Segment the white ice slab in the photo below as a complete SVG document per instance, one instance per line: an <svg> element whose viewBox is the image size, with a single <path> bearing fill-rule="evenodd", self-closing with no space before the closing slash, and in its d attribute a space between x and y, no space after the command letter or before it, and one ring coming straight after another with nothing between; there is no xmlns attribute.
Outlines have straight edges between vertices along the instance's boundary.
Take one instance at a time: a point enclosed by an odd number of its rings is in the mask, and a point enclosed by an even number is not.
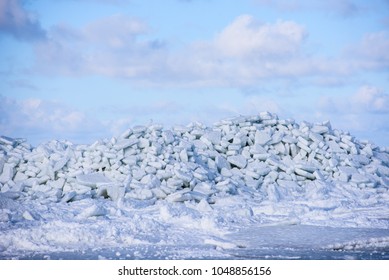
<svg viewBox="0 0 389 280"><path fill-rule="evenodd" d="M231 156L227 158L228 162L236 166L241 169L245 168L247 164L247 160L244 156L240 155L235 155L237 156Z"/></svg>
<svg viewBox="0 0 389 280"><path fill-rule="evenodd" d="M96 187L97 184L112 183L112 180L108 179L107 177L100 173L91 173L89 174L85 174L77 175L76 179L78 184L91 187Z"/></svg>
<svg viewBox="0 0 389 280"><path fill-rule="evenodd" d="M266 131L261 131L257 130L255 134L255 143L263 146L264 145L265 145L272 140L272 139L269 133L265 132Z"/></svg>

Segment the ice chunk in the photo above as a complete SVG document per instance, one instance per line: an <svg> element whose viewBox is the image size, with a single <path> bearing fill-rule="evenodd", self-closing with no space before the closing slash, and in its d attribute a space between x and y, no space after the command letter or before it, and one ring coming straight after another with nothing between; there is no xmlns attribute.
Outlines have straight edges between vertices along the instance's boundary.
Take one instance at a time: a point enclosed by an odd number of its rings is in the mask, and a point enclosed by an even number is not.
<svg viewBox="0 0 389 280"><path fill-rule="evenodd" d="M329 128L327 126L321 125L314 125L311 129L312 132L319 134L324 134L329 132Z"/></svg>
<svg viewBox="0 0 389 280"><path fill-rule="evenodd" d="M65 156L66 157L63 157L59 160L54 163L53 170L55 172L61 169L66 165L69 160L69 158Z"/></svg>
<svg viewBox="0 0 389 280"><path fill-rule="evenodd" d="M184 183L182 179L176 178L170 178L167 180L167 184L168 186L181 187L183 184Z"/></svg>
<svg viewBox="0 0 389 280"><path fill-rule="evenodd" d="M157 199L165 199L167 196L167 194L160 188L155 188L151 190Z"/></svg>
<svg viewBox="0 0 389 280"><path fill-rule="evenodd" d="M261 131L257 130L255 134L255 144L264 145L265 145L272 140L272 139L269 133L264 131Z"/></svg>
<svg viewBox="0 0 389 280"><path fill-rule="evenodd" d="M194 191L189 192L190 196L191 194L191 199L192 199L198 202L202 200L206 200L208 199L208 195Z"/></svg>
<svg viewBox="0 0 389 280"><path fill-rule="evenodd" d="M267 153L267 150L262 146L258 144L254 144L250 149L250 152L254 154L263 154Z"/></svg>
<svg viewBox="0 0 389 280"><path fill-rule="evenodd" d="M220 156L216 156L215 160L217 167L219 171L224 168L229 169L231 168L230 164L224 157Z"/></svg>
<svg viewBox="0 0 389 280"><path fill-rule="evenodd" d="M316 171L317 168L313 165L305 164L297 164L296 167L305 171L312 173L315 171Z"/></svg>
<svg viewBox="0 0 389 280"><path fill-rule="evenodd" d="M299 141L296 138L289 135L284 135L282 139L282 142L292 144L296 143Z"/></svg>
<svg viewBox="0 0 389 280"><path fill-rule="evenodd" d="M268 199L273 202L279 202L281 198L281 195L277 188L275 184L269 184L267 187L267 191Z"/></svg>
<svg viewBox="0 0 389 280"><path fill-rule="evenodd" d="M353 174L358 173L358 171L355 167L345 166L339 166L338 169L339 171L348 175L352 175Z"/></svg>
<svg viewBox="0 0 389 280"><path fill-rule="evenodd" d="M333 141L329 140L331 141L328 141L328 145L330 148L332 152L337 153L344 153L345 151L341 148L337 142Z"/></svg>
<svg viewBox="0 0 389 280"><path fill-rule="evenodd" d="M378 166L377 170L377 174L378 174L383 177L389 177L389 167L384 166L380 165L381 166Z"/></svg>
<svg viewBox="0 0 389 280"><path fill-rule="evenodd" d="M278 143L274 145L275 150L280 154L284 154L286 153L286 149L284 145L282 143Z"/></svg>
<svg viewBox="0 0 389 280"><path fill-rule="evenodd" d="M188 162L188 154L186 150L184 148L180 153L179 155L182 162Z"/></svg>
<svg viewBox="0 0 389 280"><path fill-rule="evenodd" d="M174 141L174 136L172 131L168 130L167 130L163 132L162 131L162 136L164 141L166 145L173 143Z"/></svg>
<svg viewBox="0 0 389 280"><path fill-rule="evenodd" d="M219 182L215 185L215 188L220 191L223 192L233 194L236 192L236 188L234 184L232 183L230 179L226 179L226 180Z"/></svg>
<svg viewBox="0 0 389 280"><path fill-rule="evenodd" d="M209 142L210 142L215 145L219 144L221 140L221 132L219 131L212 131L210 132L205 134L203 137L209 140Z"/></svg>
<svg viewBox="0 0 389 280"><path fill-rule="evenodd" d="M359 165L360 164L365 165L369 164L371 160L366 156L364 155L359 154L357 155L353 155L351 156L351 160Z"/></svg>
<svg viewBox="0 0 389 280"><path fill-rule="evenodd" d="M257 174L261 176L265 176L267 175L271 172L271 168L267 167L268 166L264 166L262 167L257 169L256 172L259 173Z"/></svg>
<svg viewBox="0 0 389 280"><path fill-rule="evenodd" d="M314 174L306 171L302 169L298 168L295 168L294 170L296 174L300 175L309 179L314 180L316 178Z"/></svg>
<svg viewBox="0 0 389 280"><path fill-rule="evenodd" d="M145 185L150 188L156 188L160 186L161 182L156 176L152 174L148 174L141 179L141 183Z"/></svg>
<svg viewBox="0 0 389 280"><path fill-rule="evenodd" d="M0 179L0 183L7 183L11 181L12 181L13 177L14 177L15 173L14 165L9 163L5 163L3 167L2 174L1 172Z"/></svg>
<svg viewBox="0 0 389 280"><path fill-rule="evenodd" d="M162 162L156 161L150 161L152 162L148 162L148 165L153 167L157 169L158 170L162 169L163 167L163 166Z"/></svg>
<svg viewBox="0 0 389 280"><path fill-rule="evenodd" d="M208 171L203 168L198 168L194 171L193 176L201 181L204 181L209 179L208 176Z"/></svg>
<svg viewBox="0 0 389 280"><path fill-rule="evenodd" d="M33 215L28 211L27 210L23 212L23 215L22 215L25 220L34 221L35 219Z"/></svg>
<svg viewBox="0 0 389 280"><path fill-rule="evenodd" d="M96 216L103 216L107 214L107 212L105 208L101 206L95 205L93 205L83 210L77 217L81 219L83 219Z"/></svg>
<svg viewBox="0 0 389 280"><path fill-rule="evenodd" d="M270 156L266 161L266 163L275 168L278 168L280 165L281 164L279 160L274 156Z"/></svg>
<svg viewBox="0 0 389 280"><path fill-rule="evenodd" d="M209 203L204 199L203 199L198 203L197 208L198 210L202 212L209 212L213 210Z"/></svg>
<svg viewBox="0 0 389 280"><path fill-rule="evenodd" d="M132 134L133 132L131 128L129 128L120 135L120 138L129 138Z"/></svg>
<svg viewBox="0 0 389 280"><path fill-rule="evenodd" d="M213 186L207 182L203 182L198 184L193 188L193 192L194 191L208 195L214 194L216 192Z"/></svg>
<svg viewBox="0 0 389 280"><path fill-rule="evenodd" d="M91 173L89 174L85 174L77 175L76 180L77 178L77 183L81 184L82 185L92 187L96 187L97 184L110 183L112 183L112 181L100 173Z"/></svg>
<svg viewBox="0 0 389 280"><path fill-rule="evenodd" d="M116 144L114 147L116 150L122 150L132 146L138 143L140 141L136 138L132 138L130 139L125 139L118 142Z"/></svg>
<svg viewBox="0 0 389 280"><path fill-rule="evenodd" d="M311 151L311 147L310 149L309 146L304 143L305 142L299 141L297 144L298 148L299 147L307 153L311 153L312 149Z"/></svg>
<svg viewBox="0 0 389 280"><path fill-rule="evenodd" d="M63 178L59 178L59 179L52 181L51 180L48 184L54 189L62 189L65 183L65 179Z"/></svg>
<svg viewBox="0 0 389 280"><path fill-rule="evenodd" d="M150 142L149 140L144 138L140 138L138 142L138 147L142 149L146 148L150 146Z"/></svg>
<svg viewBox="0 0 389 280"><path fill-rule="evenodd" d="M241 169L245 168L247 164L247 160L244 156L240 155L235 155L237 156L231 156L227 158L228 162L229 162L234 165Z"/></svg>
<svg viewBox="0 0 389 280"><path fill-rule="evenodd" d="M313 174L315 175L316 179L323 181L325 180L325 177L324 176L320 170L315 170Z"/></svg>
<svg viewBox="0 0 389 280"><path fill-rule="evenodd" d="M17 142L14 139L6 136L0 136L0 144L10 145L12 146Z"/></svg>
<svg viewBox="0 0 389 280"><path fill-rule="evenodd" d="M182 171L183 170L174 170L175 174L177 177L178 178L184 182L188 183L189 182L192 180L193 176L191 173Z"/></svg>
<svg viewBox="0 0 389 280"><path fill-rule="evenodd" d="M72 191L67 193L62 197L61 201L66 202L68 202L72 200L77 194L77 192L76 191Z"/></svg>
<svg viewBox="0 0 389 280"><path fill-rule="evenodd" d="M142 125L136 125L138 126L134 126L132 129L134 134L135 133L138 134L139 132L139 134L143 133L147 131L147 127Z"/></svg>
<svg viewBox="0 0 389 280"><path fill-rule="evenodd" d="M144 169L138 168L134 168L132 171L132 175L134 179L139 180L141 180L145 175L146 177L146 173Z"/></svg>
<svg viewBox="0 0 389 280"><path fill-rule="evenodd" d="M184 189L186 190L179 191L169 195L166 198L167 201L172 202L182 202L193 199L192 195L190 194L190 190L188 189Z"/></svg>
<svg viewBox="0 0 389 280"><path fill-rule="evenodd" d="M22 182L28 179L28 176L24 173L20 171L18 171L18 173L17 171L13 180L16 182Z"/></svg>
<svg viewBox="0 0 389 280"><path fill-rule="evenodd" d="M323 136L318 133L312 132L312 130L309 134L309 138L313 141L319 143L323 141Z"/></svg>
<svg viewBox="0 0 389 280"><path fill-rule="evenodd" d="M246 170L245 173L246 175L251 177L255 179L259 179L260 175L259 173L249 170Z"/></svg>
<svg viewBox="0 0 389 280"><path fill-rule="evenodd" d="M130 192L125 194L125 198L131 198L141 200L149 200L153 198L154 198L154 194L152 190L144 188L139 188L141 189L135 189Z"/></svg>
<svg viewBox="0 0 389 280"><path fill-rule="evenodd" d="M351 182L354 182L358 184L364 183L368 183L370 182L369 178L359 173L355 173L351 175Z"/></svg>
<svg viewBox="0 0 389 280"><path fill-rule="evenodd" d="M123 198L124 198L125 190L124 186L120 184L116 183L107 183L109 184L103 183L105 184L98 184L97 189L97 194L100 196L109 197L114 201L118 201Z"/></svg>

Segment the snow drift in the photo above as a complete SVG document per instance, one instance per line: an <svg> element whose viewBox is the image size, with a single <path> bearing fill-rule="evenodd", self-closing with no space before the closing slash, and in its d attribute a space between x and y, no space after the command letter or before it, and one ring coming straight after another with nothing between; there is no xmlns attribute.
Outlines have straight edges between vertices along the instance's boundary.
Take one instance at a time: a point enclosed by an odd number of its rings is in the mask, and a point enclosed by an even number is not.
<svg viewBox="0 0 389 280"><path fill-rule="evenodd" d="M280 119L274 114L265 112L255 116L239 117L220 121L211 127L198 123L164 129L161 125L135 126L117 137L97 141L90 145L76 145L66 141L51 141L33 148L24 140L0 136L0 254L6 256L21 256L21 250L46 252L146 244L202 244L228 248L240 246L223 239L224 235L252 225L307 224L319 226L389 228L389 151L366 141L361 141L347 133L332 128L329 122L314 124Z"/></svg>

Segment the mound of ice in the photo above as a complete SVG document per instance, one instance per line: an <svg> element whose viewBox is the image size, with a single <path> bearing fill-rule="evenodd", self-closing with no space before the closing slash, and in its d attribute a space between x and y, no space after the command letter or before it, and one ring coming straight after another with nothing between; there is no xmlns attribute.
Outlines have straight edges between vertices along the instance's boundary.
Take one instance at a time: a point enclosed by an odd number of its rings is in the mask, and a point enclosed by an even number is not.
<svg viewBox="0 0 389 280"><path fill-rule="evenodd" d="M332 128L329 122L313 124L307 122L297 123L292 120L282 120L273 114L265 112L255 116L238 117L221 121L210 127L197 123L165 129L161 125L136 126L126 131L120 136L97 141L90 145L75 145L66 141L52 141L32 148L24 139L14 139L4 136L0 136L0 223L7 223L51 219L95 219L106 216L123 218L129 215L126 211L128 207L150 209L156 205L173 211L178 203L197 213L187 217L192 223L203 229L212 224L212 231L216 231L234 221L244 217L240 222L271 223L282 223L293 220L304 223L339 226L369 226L388 227L389 150L365 141L361 141L347 133ZM173 223L181 223L186 209L168 220ZM166 212L159 212L158 222L166 222ZM73 210L71 217L66 216L64 208ZM215 218L211 222L205 216ZM2 229L10 228L3 224Z"/></svg>
<svg viewBox="0 0 389 280"><path fill-rule="evenodd" d="M330 123L312 124L305 122L298 124L291 120L279 120L276 116L269 113L262 113L257 116L243 117L220 121L210 128L196 122L185 127L175 127L171 130L165 130L160 125L138 126L128 130L119 137L95 142L91 145L74 145L68 142L53 141L33 148L21 140L1 136L0 181L1 192L21 192L24 198L33 198L38 196L53 201L65 200L66 202L102 196L116 200L133 198L142 200L154 198L180 202L190 200L212 202L219 193L238 194L242 192L255 193L260 192L265 200L293 199L308 195L313 196L311 189L333 184L344 184L357 190L370 189L386 191L389 186L389 152L367 142L359 141L347 133L332 129Z"/></svg>

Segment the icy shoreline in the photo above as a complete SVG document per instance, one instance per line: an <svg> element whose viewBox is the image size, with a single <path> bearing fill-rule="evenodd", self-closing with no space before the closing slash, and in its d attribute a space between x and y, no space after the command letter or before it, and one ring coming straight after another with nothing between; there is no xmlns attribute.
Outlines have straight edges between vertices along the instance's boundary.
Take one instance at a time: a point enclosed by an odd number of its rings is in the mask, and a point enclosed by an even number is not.
<svg viewBox="0 0 389 280"><path fill-rule="evenodd" d="M97 141L90 145L77 145L64 141L51 141L34 148L22 140L0 136L0 258L22 258L33 254L100 249L135 246L204 246L216 249L215 258L222 257L222 250L239 250L241 245L233 234L245 228L260 226L304 225L383 230L389 229L389 151L366 141L360 141L349 134L332 128L329 122L314 124L303 122L299 124L291 120L280 120L276 115L265 112L258 115L222 120L210 128L198 123L166 129L158 125L133 127L117 137ZM380 242L371 242L371 236L349 241L378 247L387 252L389 234L380 235ZM180 258L189 258L194 253L189 251Z"/></svg>

